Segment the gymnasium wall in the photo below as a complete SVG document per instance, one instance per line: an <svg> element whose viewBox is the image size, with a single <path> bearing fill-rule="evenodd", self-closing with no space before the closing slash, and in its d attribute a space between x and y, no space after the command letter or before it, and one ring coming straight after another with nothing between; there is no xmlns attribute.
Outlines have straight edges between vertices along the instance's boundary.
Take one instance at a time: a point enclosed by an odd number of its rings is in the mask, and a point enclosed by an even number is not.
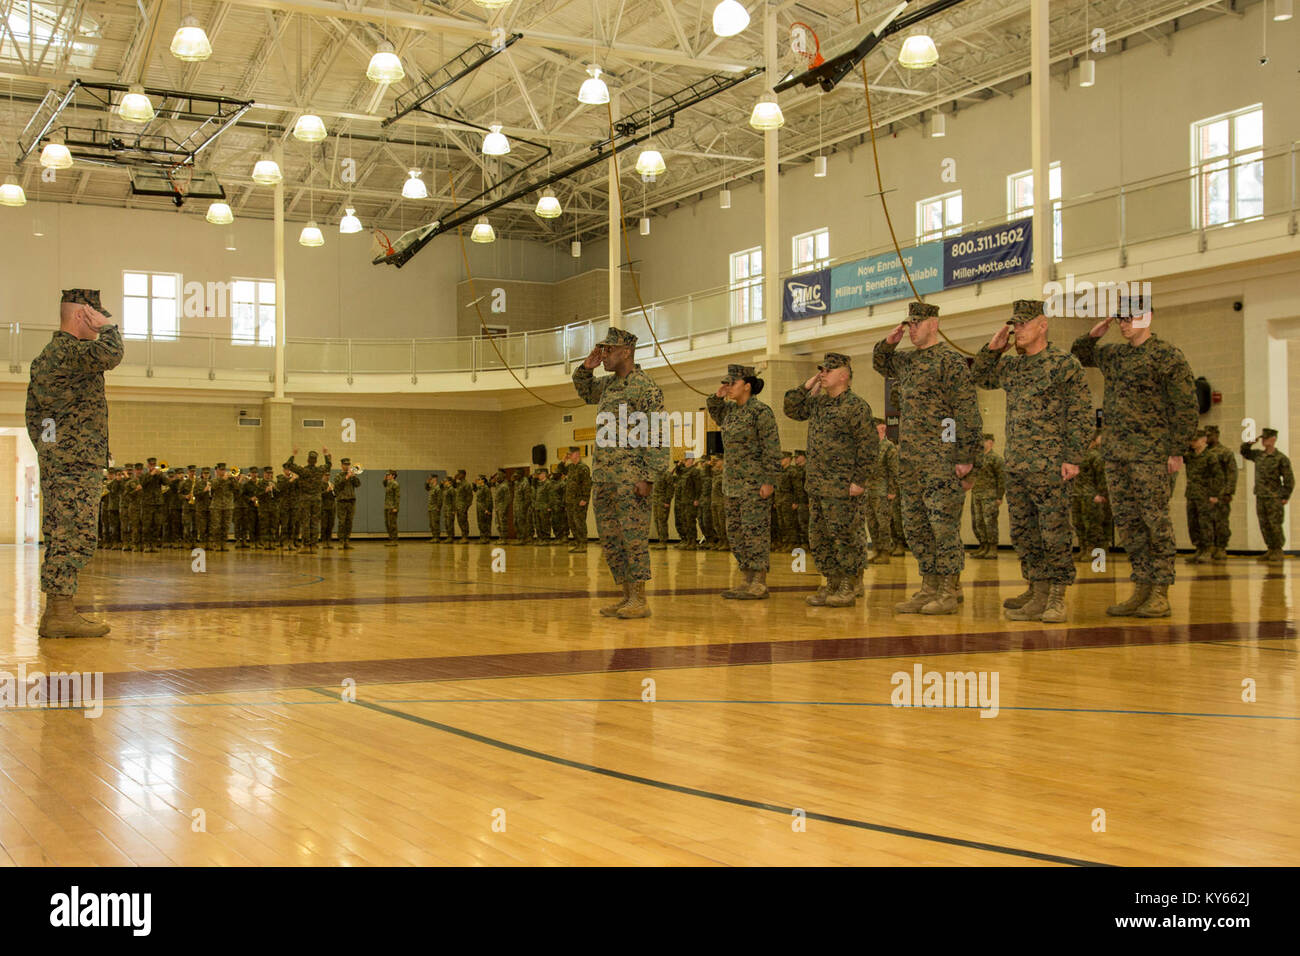
<svg viewBox="0 0 1300 956"><path fill-rule="evenodd" d="M1170 41L1170 53L1162 43L1146 43L1097 62L1097 86L1084 90L1058 76L1051 81L1050 160L1061 162L1063 196L1067 199L1190 167L1190 123L1256 103L1263 104L1265 148L1300 140L1300 100L1285 79L1300 70L1300 44L1289 24L1272 25L1268 67L1257 66L1264 4L1253 4L1239 17L1223 17L1180 30ZM890 210L901 243L915 238L915 202L961 188L965 223L1004 217L1007 211L1007 175L1030 168L1029 89L978 103L960 101L957 113L946 112L946 137L932 140L916 125L879 138L880 163ZM719 209L716 188L667 215L653 214L651 236L630 235L632 258L641 260L647 302L727 285L730 253L763 244L763 202L760 171L753 182L732 184L732 208ZM792 269L791 236L828 226L831 257L839 258L888 245L889 237L876 192L870 142L858 146L856 137L841 144L828 160L828 177L815 179L807 159L784 166L780 182L780 272ZM1144 212L1148 221L1167 221L1174 228L1190 224L1190 188L1181 183L1161 190ZM1286 202L1292 185L1280 164L1266 167L1265 203ZM941 180L941 162L956 160L956 182ZM1094 238L1113 237L1117 230L1110 220L1094 229ZM829 95L862 99L860 90L843 89ZM1072 239L1068 220L1064 243L1068 257ZM592 245L594 255L605 256L603 243ZM671 165L662 188L671 189Z"/></svg>
<svg viewBox="0 0 1300 956"><path fill-rule="evenodd" d="M601 268L553 281L522 281L511 279L475 278L473 282L461 281L457 286L457 335L477 335L481 330L479 312L472 306L476 298L484 322L491 326L505 326L512 332L541 330L607 315L609 310L609 270ZM632 273L623 272L621 297L624 304L636 303ZM497 296L497 289L505 291L503 296Z"/></svg>

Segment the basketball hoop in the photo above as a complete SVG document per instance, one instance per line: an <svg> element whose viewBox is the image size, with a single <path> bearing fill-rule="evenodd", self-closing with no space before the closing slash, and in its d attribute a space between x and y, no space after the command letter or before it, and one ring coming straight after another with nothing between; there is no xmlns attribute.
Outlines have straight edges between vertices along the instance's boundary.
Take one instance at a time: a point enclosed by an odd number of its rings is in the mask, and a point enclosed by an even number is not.
<svg viewBox="0 0 1300 956"><path fill-rule="evenodd" d="M790 47L795 56L805 60L807 70L814 69L825 62L820 52L820 45L818 37L814 29L807 24L796 20L790 27Z"/></svg>
<svg viewBox="0 0 1300 956"><path fill-rule="evenodd" d="M193 177L194 167L190 164L182 164L168 168L166 176L174 194L172 202L178 207L182 207L189 193Z"/></svg>
<svg viewBox="0 0 1300 956"><path fill-rule="evenodd" d="M371 229L372 237L371 253L372 259L382 256L390 256L394 254L395 250L386 234L381 229Z"/></svg>

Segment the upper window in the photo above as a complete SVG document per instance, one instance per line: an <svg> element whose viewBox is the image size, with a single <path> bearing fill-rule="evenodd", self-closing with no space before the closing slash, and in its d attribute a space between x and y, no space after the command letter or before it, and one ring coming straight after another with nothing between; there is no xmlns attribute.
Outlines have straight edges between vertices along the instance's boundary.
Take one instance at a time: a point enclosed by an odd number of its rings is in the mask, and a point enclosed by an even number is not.
<svg viewBox="0 0 1300 956"><path fill-rule="evenodd" d="M1263 216L1263 179L1262 156L1263 136L1262 107L1257 104L1240 110L1203 120L1192 125L1192 158L1194 174L1194 220L1199 228L1241 221Z"/></svg>
<svg viewBox="0 0 1300 956"><path fill-rule="evenodd" d="M26 72L34 74L44 65L59 71L70 67L89 69L93 67L101 30L99 22L84 13L78 18L76 13L69 10L67 3L41 2L34 0L11 0L7 5L6 29L0 29L0 59L22 66ZM69 48L68 43L73 23L78 33ZM79 12L83 5L76 5Z"/></svg>
<svg viewBox="0 0 1300 956"><path fill-rule="evenodd" d="M1030 217L1033 213L1033 174L1032 169L1007 176L1007 192L1008 214L1011 219ZM1062 261L1062 230L1061 177L1060 162L1049 165L1049 199L1052 205L1053 231L1053 255L1055 263Z"/></svg>
<svg viewBox="0 0 1300 956"><path fill-rule="evenodd" d="M179 298L181 290L180 275L172 273L155 273L123 271L123 303L122 334L127 338L175 339L178 334Z"/></svg>
<svg viewBox="0 0 1300 956"><path fill-rule="evenodd" d="M762 247L756 247L730 255L730 286L731 292L730 319L732 326L762 321L763 316L762 309L763 284L762 277Z"/></svg>
<svg viewBox="0 0 1300 956"><path fill-rule="evenodd" d="M962 211L962 194L960 190L918 201L916 207L916 235L918 244L961 233Z"/></svg>
<svg viewBox="0 0 1300 956"><path fill-rule="evenodd" d="M235 278L232 283L231 300L232 328L231 337L232 343L265 346L275 346L275 295L276 287L274 281L265 279Z"/></svg>
<svg viewBox="0 0 1300 956"><path fill-rule="evenodd" d="M826 227L797 235L793 239L793 272L798 273L822 268L829 264L829 232Z"/></svg>

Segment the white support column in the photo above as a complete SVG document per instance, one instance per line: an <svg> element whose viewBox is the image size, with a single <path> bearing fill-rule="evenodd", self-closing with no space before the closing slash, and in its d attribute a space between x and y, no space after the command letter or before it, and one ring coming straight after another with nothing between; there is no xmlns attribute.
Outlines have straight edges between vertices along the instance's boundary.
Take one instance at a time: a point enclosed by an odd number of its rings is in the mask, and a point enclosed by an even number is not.
<svg viewBox="0 0 1300 956"><path fill-rule="evenodd" d="M608 216L609 236L607 253L608 257L608 289L610 326L622 329L621 287L622 235L621 231L622 211L614 158L612 154L607 168L608 184ZM619 118L619 92L610 90L610 110L615 121ZM620 150L618 160L620 170L627 161L628 155Z"/></svg>
<svg viewBox="0 0 1300 956"><path fill-rule="evenodd" d="M764 133L764 231L763 252L764 308L766 332L766 354L769 360L779 355L782 314L782 298L780 277L779 186L779 130L769 130ZM765 86L767 90L772 90L779 80L777 50L777 6L769 0L764 9Z"/></svg>
<svg viewBox="0 0 1300 956"><path fill-rule="evenodd" d="M1050 96L1049 21L1049 0L1031 0L1031 154L1033 181L1033 272L1035 280L1041 288L1049 279L1053 264L1053 230L1050 195L1049 102Z"/></svg>
<svg viewBox="0 0 1300 956"><path fill-rule="evenodd" d="M274 398L284 399L286 314L284 233L284 185L281 181L275 185L274 202L273 246L275 278L275 293ZM282 147L276 146L273 158L284 169Z"/></svg>

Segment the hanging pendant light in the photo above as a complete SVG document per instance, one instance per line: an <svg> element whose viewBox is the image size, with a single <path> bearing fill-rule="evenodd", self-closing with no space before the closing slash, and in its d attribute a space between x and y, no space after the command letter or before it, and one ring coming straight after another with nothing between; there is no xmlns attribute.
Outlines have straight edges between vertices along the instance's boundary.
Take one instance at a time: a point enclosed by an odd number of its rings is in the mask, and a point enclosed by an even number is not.
<svg viewBox="0 0 1300 956"><path fill-rule="evenodd" d="M720 37L728 37L736 35L746 29L750 21L750 17L744 6L735 0L720 0L713 12L712 23L715 34Z"/></svg>
<svg viewBox="0 0 1300 956"><path fill-rule="evenodd" d="M283 175L277 162L270 155L265 155L256 162L251 175L252 180L259 185L275 185L283 182Z"/></svg>
<svg viewBox="0 0 1300 956"><path fill-rule="evenodd" d="M324 122L320 117L314 114L307 113L300 116L295 124L292 134L295 139L304 142L313 143L323 141L328 135Z"/></svg>
<svg viewBox="0 0 1300 956"><path fill-rule="evenodd" d="M490 243L496 240L495 234L493 228L485 216L480 216L476 222L471 234L471 241L478 243Z"/></svg>
<svg viewBox="0 0 1300 956"><path fill-rule="evenodd" d="M657 176L663 174L666 170L666 165L660 152L652 146L642 150L638 157L635 167L645 182L654 182Z"/></svg>
<svg viewBox="0 0 1300 956"><path fill-rule="evenodd" d="M931 116L930 129L931 138L942 138L946 136L946 119L943 113L937 111Z"/></svg>
<svg viewBox="0 0 1300 956"><path fill-rule="evenodd" d="M1080 62L1079 83L1080 87L1088 88L1095 85L1095 61L1091 59L1087 59Z"/></svg>
<svg viewBox="0 0 1300 956"><path fill-rule="evenodd" d="M44 147L40 156L41 167L55 169L66 169L72 167L73 159L66 145L52 142Z"/></svg>
<svg viewBox="0 0 1300 956"><path fill-rule="evenodd" d="M403 79L405 75L404 69L392 43L384 39L379 44L376 51L370 59L366 74L369 79L376 83L389 84L397 82Z"/></svg>
<svg viewBox="0 0 1300 956"><path fill-rule="evenodd" d="M205 217L207 222L216 225L228 225L232 223L234 219L232 211L230 207L227 203L220 201L215 201L210 204Z"/></svg>
<svg viewBox="0 0 1300 956"><path fill-rule="evenodd" d="M650 235L650 231L651 225L649 217L642 216L639 221L639 234L642 236L646 236Z"/></svg>
<svg viewBox="0 0 1300 956"><path fill-rule="evenodd" d="M408 178L404 183L401 191L403 198L415 200L427 198L427 187L421 178L421 170L411 168L408 172Z"/></svg>
<svg viewBox="0 0 1300 956"><path fill-rule="evenodd" d="M183 18L172 40L170 51L176 58L186 62L196 62L208 59L212 53L212 47L206 34L195 16L190 15Z"/></svg>
<svg viewBox="0 0 1300 956"><path fill-rule="evenodd" d="M827 175L827 157L824 155L818 155L814 160L814 178L825 178Z"/></svg>
<svg viewBox="0 0 1300 956"><path fill-rule="evenodd" d="M1293 16L1293 0L1274 0L1274 9L1273 20L1277 22L1283 22L1291 20Z"/></svg>
<svg viewBox="0 0 1300 956"><path fill-rule="evenodd" d="M610 102L609 92L605 81L601 79L601 68L594 63L587 66L588 79L584 81L578 94L579 102L588 105L602 105Z"/></svg>
<svg viewBox="0 0 1300 956"><path fill-rule="evenodd" d="M561 205L552 188L547 187L539 199L534 213L541 218L548 219L559 218L562 214Z"/></svg>
<svg viewBox="0 0 1300 956"><path fill-rule="evenodd" d="M917 33L906 38L899 53L899 62L903 67L911 69L923 69L931 67L938 62L938 54L934 42L927 34Z"/></svg>
<svg viewBox="0 0 1300 956"><path fill-rule="evenodd" d="M500 156L510 153L511 147L508 139L501 131L502 125L491 125L482 142L481 150L484 155L493 156Z"/></svg>
<svg viewBox="0 0 1300 956"><path fill-rule="evenodd" d="M576 240L571 241L570 250L571 257L576 258L581 258L581 241L574 239Z"/></svg>
<svg viewBox="0 0 1300 956"><path fill-rule="evenodd" d="M784 125L784 117L774 94L769 92L764 94L754 106L749 122L752 128L761 131L778 129Z"/></svg>
<svg viewBox="0 0 1300 956"><path fill-rule="evenodd" d="M721 209L727 209L731 208L731 189L724 187L719 190L719 205Z"/></svg>
<svg viewBox="0 0 1300 956"><path fill-rule="evenodd" d="M156 113L149 98L144 92L142 86L138 83L131 86L130 90L123 96L118 108L118 114L126 121L137 123L148 123L155 119Z"/></svg>
<svg viewBox="0 0 1300 956"><path fill-rule="evenodd" d="M26 199L24 190L14 177L10 176L5 179L4 183L0 187L0 206L15 207L20 207L26 204Z"/></svg>
<svg viewBox="0 0 1300 956"><path fill-rule="evenodd" d="M225 248L226 251L237 251L233 229L233 225L227 232L227 236Z"/></svg>
<svg viewBox="0 0 1300 956"><path fill-rule="evenodd" d="M363 228L359 219L355 214L355 209L352 207L346 207L344 216L340 220L339 230L341 234L353 234L361 232Z"/></svg>
<svg viewBox="0 0 1300 956"><path fill-rule="evenodd" d="M310 220L304 227L301 232L298 240L300 245L307 247L318 247L324 245L324 240L322 232L314 220Z"/></svg>

